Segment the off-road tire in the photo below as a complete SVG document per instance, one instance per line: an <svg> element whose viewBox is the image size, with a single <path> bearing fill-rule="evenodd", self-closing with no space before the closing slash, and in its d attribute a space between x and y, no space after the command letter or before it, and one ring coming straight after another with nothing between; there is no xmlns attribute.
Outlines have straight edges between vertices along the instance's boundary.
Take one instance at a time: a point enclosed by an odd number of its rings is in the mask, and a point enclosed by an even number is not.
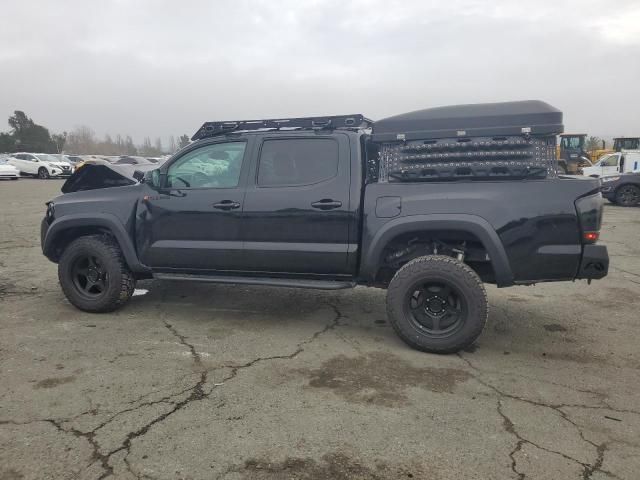
<svg viewBox="0 0 640 480"><path fill-rule="evenodd" d="M627 207L637 206L640 202L640 188L634 185L621 185L616 191L615 196L615 204L620 206Z"/></svg>
<svg viewBox="0 0 640 480"><path fill-rule="evenodd" d="M486 291L480 277L466 264L447 256L431 255L416 258L399 269L389 284L386 303L388 316L392 326L400 338L411 347L422 351L441 354L454 353L472 344L481 333L488 317L488 301ZM406 301L417 282L434 281L450 285L466 303L466 313L461 327L446 338L435 338L417 328L405 308Z"/></svg>
<svg viewBox="0 0 640 480"><path fill-rule="evenodd" d="M78 238L70 243L63 252L58 264L58 277L63 291L69 302L79 309L87 312L102 313L116 310L128 301L132 295L135 287L135 278L126 264L119 246L115 240L107 235L92 235ZM105 291L95 298L89 298L77 288L72 277L72 270L74 263L83 255L90 255L98 258L108 276Z"/></svg>
<svg viewBox="0 0 640 480"><path fill-rule="evenodd" d="M50 177L50 175L48 171L45 167L41 167L38 169L38 173L37 175L39 179L49 179Z"/></svg>

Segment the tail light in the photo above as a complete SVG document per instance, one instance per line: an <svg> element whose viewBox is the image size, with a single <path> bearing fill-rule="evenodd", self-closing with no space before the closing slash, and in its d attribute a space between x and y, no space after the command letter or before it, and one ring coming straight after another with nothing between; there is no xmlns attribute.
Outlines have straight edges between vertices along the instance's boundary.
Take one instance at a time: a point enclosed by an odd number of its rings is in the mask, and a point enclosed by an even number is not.
<svg viewBox="0 0 640 480"><path fill-rule="evenodd" d="M581 233L581 239L582 243L590 244L595 243L598 239L601 226L603 211L603 201L601 193L590 195L579 199L575 202Z"/></svg>

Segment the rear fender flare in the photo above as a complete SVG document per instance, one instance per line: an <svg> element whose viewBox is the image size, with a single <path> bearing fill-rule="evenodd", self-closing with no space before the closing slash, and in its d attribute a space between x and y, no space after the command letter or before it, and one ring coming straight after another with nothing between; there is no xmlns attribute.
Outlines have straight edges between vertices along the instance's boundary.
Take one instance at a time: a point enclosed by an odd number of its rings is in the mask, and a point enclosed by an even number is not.
<svg viewBox="0 0 640 480"><path fill-rule="evenodd" d="M448 230L466 232L473 234L481 241L489 256L495 275L496 282L499 287L506 287L514 284L513 275L505 249L495 229L483 218L475 215L465 214L430 214L428 215L415 215L398 218L388 222L371 238L363 254L363 259L361 273L364 278L370 281L374 281L381 262L382 253L386 245L395 237L401 234L413 231Z"/></svg>

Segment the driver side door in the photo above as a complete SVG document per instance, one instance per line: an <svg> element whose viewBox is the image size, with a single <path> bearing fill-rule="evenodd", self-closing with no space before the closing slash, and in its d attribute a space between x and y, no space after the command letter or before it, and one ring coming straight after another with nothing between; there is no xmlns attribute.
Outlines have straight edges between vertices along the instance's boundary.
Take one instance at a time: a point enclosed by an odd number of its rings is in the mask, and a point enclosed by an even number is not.
<svg viewBox="0 0 640 480"><path fill-rule="evenodd" d="M617 153L618 154L613 154L609 157L605 159L601 162L601 176L610 175L614 174L619 173L619 166L621 154Z"/></svg>
<svg viewBox="0 0 640 480"><path fill-rule="evenodd" d="M212 143L199 146L186 152L171 163L166 169L166 182L158 192L145 184L145 194L140 204L138 214L138 245L141 261L155 271L197 273L222 270L235 270L240 263L243 245L240 234L249 154L249 141L244 138L232 141Z"/></svg>

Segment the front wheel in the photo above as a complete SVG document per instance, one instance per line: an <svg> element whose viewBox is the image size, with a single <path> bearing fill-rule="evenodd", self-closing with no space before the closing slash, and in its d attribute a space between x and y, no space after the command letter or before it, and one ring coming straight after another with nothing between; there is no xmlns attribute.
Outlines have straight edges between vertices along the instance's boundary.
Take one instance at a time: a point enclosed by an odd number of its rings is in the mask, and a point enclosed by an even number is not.
<svg viewBox="0 0 640 480"><path fill-rule="evenodd" d="M615 203L621 206L628 207L637 206L640 202L640 188L634 185L622 185L616 192L615 199Z"/></svg>
<svg viewBox="0 0 640 480"><path fill-rule="evenodd" d="M69 301L78 309L89 312L109 312L118 308L128 301L133 293L135 286L135 280L124 260L118 244L111 238L105 235L93 235L79 238L70 243L61 256L58 266L58 276L63 291Z"/></svg>
<svg viewBox="0 0 640 480"><path fill-rule="evenodd" d="M453 353L473 343L483 330L488 316L488 300L482 281L474 271L465 264L453 258L445 256L432 255L416 258L398 270L390 283L387 294L387 311L391 325L402 340L410 346L419 350L434 353Z"/></svg>
<svg viewBox="0 0 640 480"><path fill-rule="evenodd" d="M38 171L38 178L42 179L46 179L50 178L50 175L48 171L45 167L41 167Z"/></svg>

